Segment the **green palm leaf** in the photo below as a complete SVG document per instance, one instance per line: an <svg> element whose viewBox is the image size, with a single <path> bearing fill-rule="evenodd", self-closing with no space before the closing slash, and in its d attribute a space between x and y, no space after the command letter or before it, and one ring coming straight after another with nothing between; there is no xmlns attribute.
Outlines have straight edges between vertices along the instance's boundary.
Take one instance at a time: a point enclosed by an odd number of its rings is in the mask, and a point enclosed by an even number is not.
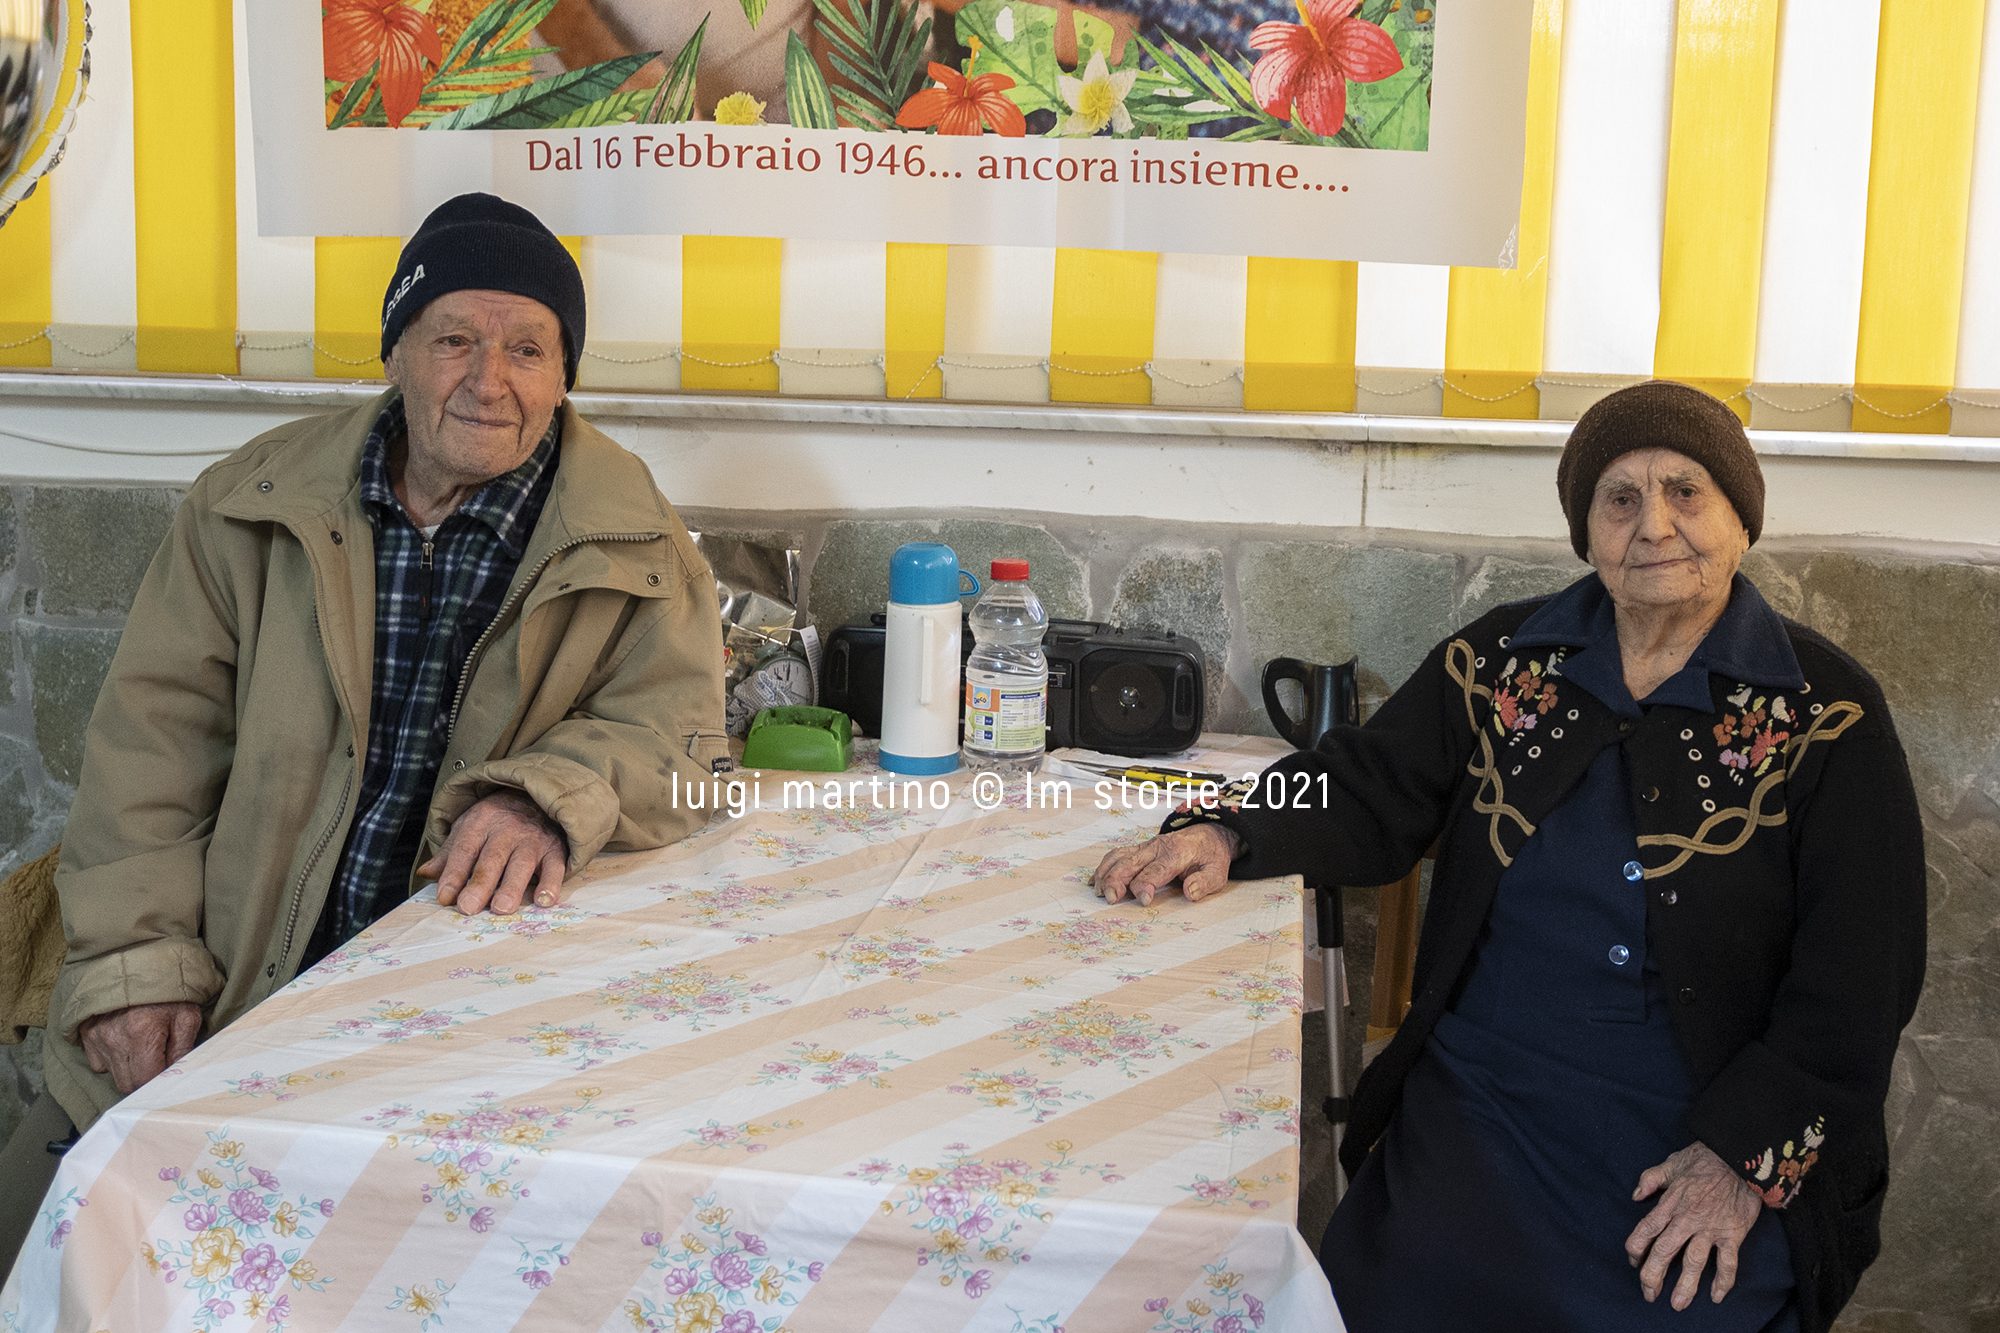
<svg viewBox="0 0 2000 1333"><path fill-rule="evenodd" d="M753 29L759 26L764 15L767 5L767 0L741 0L741 7L747 21Z"/></svg>
<svg viewBox="0 0 2000 1333"><path fill-rule="evenodd" d="M838 127L835 109L827 84L815 60L797 33L788 34L786 58L786 101L789 121L800 128L833 129Z"/></svg>
<svg viewBox="0 0 2000 1333"><path fill-rule="evenodd" d="M817 28L828 44L829 63L855 87L834 92L849 124L868 129L884 129L893 125L899 108L924 86L932 19L916 20L914 7L907 7L899 0L814 0Z"/></svg>
<svg viewBox="0 0 2000 1333"><path fill-rule="evenodd" d="M542 129L610 94L659 53L641 52L548 78L474 102L430 123L426 128L445 130L478 129Z"/></svg>
<svg viewBox="0 0 2000 1333"><path fill-rule="evenodd" d="M328 128L339 128L350 123L365 110L369 96L374 89L375 70L371 68L368 74L356 80L351 84L335 112Z"/></svg>
<svg viewBox="0 0 2000 1333"><path fill-rule="evenodd" d="M695 116L696 72L708 18L705 16L681 49L641 118L643 122L653 124L689 121Z"/></svg>
<svg viewBox="0 0 2000 1333"><path fill-rule="evenodd" d="M833 88L833 94L841 110L844 123L850 127L873 131L887 131L894 128L894 122L879 119L879 108L875 102L845 87Z"/></svg>
<svg viewBox="0 0 2000 1333"><path fill-rule="evenodd" d="M538 25L555 6L558 0L503 0L488 6L472 19L439 66L439 76L446 76L456 68L481 56L490 50L503 50L508 43L496 40L506 31L517 29L524 35Z"/></svg>
<svg viewBox="0 0 2000 1333"><path fill-rule="evenodd" d="M548 129L588 128L631 123L642 113L653 96L653 88L638 88L614 93L581 107L550 123Z"/></svg>

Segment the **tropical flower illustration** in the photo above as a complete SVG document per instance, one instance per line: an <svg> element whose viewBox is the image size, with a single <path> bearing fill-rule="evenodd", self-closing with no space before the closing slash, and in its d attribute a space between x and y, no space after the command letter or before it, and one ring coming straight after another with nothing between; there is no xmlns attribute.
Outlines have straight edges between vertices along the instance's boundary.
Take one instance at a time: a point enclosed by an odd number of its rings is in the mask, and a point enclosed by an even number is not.
<svg viewBox="0 0 2000 1333"><path fill-rule="evenodd" d="M1247 6L1161 4L1147 21L1128 30L1045 0L960 0L945 13L904 0L801 0L813 39L787 51L782 103L762 88L697 102L697 78L718 73L700 24L677 50L625 49L592 65L552 69L539 27L555 0L322 0L327 128L387 126L431 130L573 128L688 122L706 113L715 125L759 126L772 114L806 128L954 135L1188 137L1423 151L1428 147L1436 29L1435 8L1392 0L1297 0L1297 21L1254 22ZM971 54L963 64L932 63L939 27ZM1075 56L1059 54L1058 30L1073 23ZM742 0L745 14L762 14L767 0Z"/></svg>
<svg viewBox="0 0 2000 1333"><path fill-rule="evenodd" d="M1112 73L1103 51L1094 51L1080 78L1066 74L1059 76L1059 88L1070 112L1058 128L1062 135L1094 136L1103 132L1108 125L1117 134L1128 134L1135 124L1125 103L1140 73L1136 67Z"/></svg>
<svg viewBox="0 0 2000 1333"><path fill-rule="evenodd" d="M1004 94L1016 84L1008 75L990 73L969 77L943 64L931 62L927 70L936 84L913 95L899 110L895 123L907 129L935 128L941 135L979 135L989 128L1004 137L1023 137L1026 132L1026 119L1020 108Z"/></svg>
<svg viewBox="0 0 2000 1333"><path fill-rule="evenodd" d="M746 92L738 91L721 98L715 107L714 122L719 125L749 126L764 123L765 102L759 100Z"/></svg>
<svg viewBox="0 0 2000 1333"><path fill-rule="evenodd" d="M399 127L420 101L425 80L421 62L428 61L434 68L444 60L443 44L430 16L402 0L326 0L323 10L324 61L326 78L343 83L359 78L378 65L383 110L390 127Z"/></svg>
<svg viewBox="0 0 2000 1333"><path fill-rule="evenodd" d="M1381 26L1353 17L1362 0L1296 0L1302 22L1295 24L1278 21L1263 23L1251 35L1249 46L1262 54L1251 72L1252 91L1265 112L1281 120L1296 120L1320 136L1338 135L1346 120L1349 82L1377 82L1402 70L1404 62L1392 38Z"/></svg>

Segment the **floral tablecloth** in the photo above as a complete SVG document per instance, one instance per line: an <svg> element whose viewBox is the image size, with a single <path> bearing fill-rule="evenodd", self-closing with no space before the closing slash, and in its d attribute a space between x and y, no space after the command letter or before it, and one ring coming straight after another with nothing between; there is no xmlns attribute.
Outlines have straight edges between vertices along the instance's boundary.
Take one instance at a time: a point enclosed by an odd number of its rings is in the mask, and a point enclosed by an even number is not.
<svg viewBox="0 0 2000 1333"><path fill-rule="evenodd" d="M1340 1320L1314 1257L1295 1231L1303 897L1297 881L1250 882L1207 902L1104 907L1086 880L1108 843L1145 838L1162 816L1134 793L1080 785L973 795L972 776L870 795L865 770L784 789L766 774L755 805L669 850L602 859L557 908L467 919L422 897L404 905L106 1116L67 1156L0 1304L5 1330L629 1329L705 1333L830 1330L1145 1331L1339 1330ZM1195 761L1250 770L1272 755L1270 743L1222 738Z"/></svg>

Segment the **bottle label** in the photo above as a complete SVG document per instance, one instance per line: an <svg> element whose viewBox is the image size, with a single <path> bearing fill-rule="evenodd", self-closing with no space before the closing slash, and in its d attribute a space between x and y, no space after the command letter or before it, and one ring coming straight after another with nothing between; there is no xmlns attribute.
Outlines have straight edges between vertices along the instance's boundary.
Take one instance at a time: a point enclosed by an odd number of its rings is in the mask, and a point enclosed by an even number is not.
<svg viewBox="0 0 2000 1333"><path fill-rule="evenodd" d="M1044 749L1047 693L1046 680L1029 684L969 669L966 680L964 743L979 750L1007 753L1033 753Z"/></svg>

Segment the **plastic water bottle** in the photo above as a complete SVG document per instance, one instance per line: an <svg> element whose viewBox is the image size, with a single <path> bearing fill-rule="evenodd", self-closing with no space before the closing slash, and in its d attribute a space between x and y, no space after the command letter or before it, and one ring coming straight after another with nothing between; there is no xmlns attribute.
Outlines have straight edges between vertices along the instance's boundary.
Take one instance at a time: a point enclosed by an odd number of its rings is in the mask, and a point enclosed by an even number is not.
<svg viewBox="0 0 2000 1333"><path fill-rule="evenodd" d="M975 646L966 662L963 760L968 767L1033 771L1045 754L1048 670L1042 644L1050 620L1040 600L1028 584L1029 562L1022 559L996 559L990 565L990 579L968 615Z"/></svg>

